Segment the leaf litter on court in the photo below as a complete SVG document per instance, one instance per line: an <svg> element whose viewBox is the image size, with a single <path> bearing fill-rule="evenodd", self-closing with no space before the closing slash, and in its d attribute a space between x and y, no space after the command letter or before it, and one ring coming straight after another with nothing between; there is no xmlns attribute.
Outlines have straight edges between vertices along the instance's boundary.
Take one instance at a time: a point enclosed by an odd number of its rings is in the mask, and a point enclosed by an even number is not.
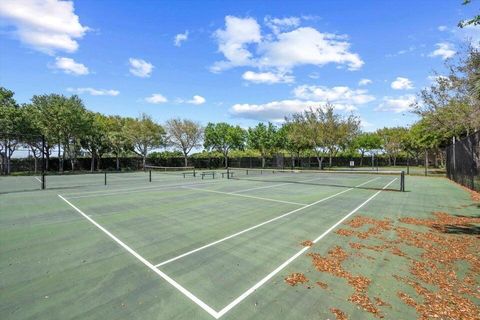
<svg viewBox="0 0 480 320"><path fill-rule="evenodd" d="M480 286L479 282L480 266L480 217L453 215L443 212L433 212L431 216L425 219L406 217L396 220L375 218L359 215L346 222L343 228L336 230L337 235L349 238L349 244L345 249L340 246L331 247L325 255L313 252L308 254L316 270L337 278L343 278L352 289L353 293L343 298L365 312L372 314L375 318L389 318L388 313L392 306L401 303L405 307L414 309L419 319L480 319ZM384 263L398 263L399 259L403 259L406 272L391 273L388 280L396 283L397 290L388 302L377 296L373 295L369 289L375 280L348 270L348 262L356 259L362 257ZM348 315L339 308L330 309L337 319L347 319ZM315 282L322 288L327 288L328 284L324 282ZM391 270L397 270L399 266L394 264Z"/></svg>

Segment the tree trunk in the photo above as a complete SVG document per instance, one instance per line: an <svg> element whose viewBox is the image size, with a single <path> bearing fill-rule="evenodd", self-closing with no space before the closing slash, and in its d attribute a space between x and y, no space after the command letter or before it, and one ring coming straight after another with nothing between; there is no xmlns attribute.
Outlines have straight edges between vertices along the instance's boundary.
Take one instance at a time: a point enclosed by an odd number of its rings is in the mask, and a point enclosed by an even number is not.
<svg viewBox="0 0 480 320"><path fill-rule="evenodd" d="M322 165L324 157L322 156L321 158L317 153L316 157L318 164L320 170L322 170Z"/></svg>
<svg viewBox="0 0 480 320"><path fill-rule="evenodd" d="M100 171L101 169L101 160L102 156L98 154L97 155L97 170Z"/></svg>
<svg viewBox="0 0 480 320"><path fill-rule="evenodd" d="M224 158L225 168L228 168L228 153L224 153Z"/></svg>
<svg viewBox="0 0 480 320"><path fill-rule="evenodd" d="M393 164L394 168L396 165L396 161L397 157L395 156L393 156Z"/></svg>
<svg viewBox="0 0 480 320"><path fill-rule="evenodd" d="M331 154L329 156L329 166L331 169L332 165L332 158L333 158Z"/></svg>
<svg viewBox="0 0 480 320"><path fill-rule="evenodd" d="M145 153L142 157L142 162L144 172L146 169L146 156Z"/></svg>
<svg viewBox="0 0 480 320"><path fill-rule="evenodd" d="M117 153L116 158L116 170L119 171L120 171L120 166L119 157Z"/></svg>
<svg viewBox="0 0 480 320"><path fill-rule="evenodd" d="M6 165L6 169L7 175L10 175L11 171L11 155L12 153L9 148L7 148L6 153L6 158L7 162Z"/></svg>
<svg viewBox="0 0 480 320"><path fill-rule="evenodd" d="M58 142L58 151L57 156L58 154L59 169L58 167L59 172L63 172L63 163L61 155L61 144L62 143Z"/></svg>
<svg viewBox="0 0 480 320"><path fill-rule="evenodd" d="M94 165L94 155L95 154L91 153L91 166L90 170L93 174L95 166Z"/></svg>
<svg viewBox="0 0 480 320"><path fill-rule="evenodd" d="M364 152L362 149L361 153L360 166L361 168L363 165Z"/></svg>
<svg viewBox="0 0 480 320"><path fill-rule="evenodd" d="M184 166L187 167L188 165L188 157L186 153L184 153Z"/></svg>
<svg viewBox="0 0 480 320"><path fill-rule="evenodd" d="M262 168L266 167L265 166L265 157L263 156L261 156L262 162Z"/></svg>
<svg viewBox="0 0 480 320"><path fill-rule="evenodd" d="M44 152L45 157L46 161L45 166L45 170L48 171L49 169L50 152L50 150L49 149L45 149Z"/></svg>

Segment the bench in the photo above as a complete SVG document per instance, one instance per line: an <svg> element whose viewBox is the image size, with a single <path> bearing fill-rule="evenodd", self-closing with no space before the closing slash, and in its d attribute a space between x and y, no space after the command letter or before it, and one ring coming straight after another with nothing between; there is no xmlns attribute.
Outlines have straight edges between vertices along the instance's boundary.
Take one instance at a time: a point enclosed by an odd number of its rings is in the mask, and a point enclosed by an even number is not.
<svg viewBox="0 0 480 320"><path fill-rule="evenodd" d="M186 172L182 173L184 178L186 178L187 175L192 175L190 176L196 177L196 175L195 171L191 172Z"/></svg>
<svg viewBox="0 0 480 320"><path fill-rule="evenodd" d="M215 172L211 171L209 172L202 172L201 175L201 179L203 180L205 176L211 176L214 180L215 178Z"/></svg>
<svg viewBox="0 0 480 320"><path fill-rule="evenodd" d="M226 171L228 172L221 172L222 177L223 179L226 174L227 178L233 178L234 174L234 172L230 172Z"/></svg>

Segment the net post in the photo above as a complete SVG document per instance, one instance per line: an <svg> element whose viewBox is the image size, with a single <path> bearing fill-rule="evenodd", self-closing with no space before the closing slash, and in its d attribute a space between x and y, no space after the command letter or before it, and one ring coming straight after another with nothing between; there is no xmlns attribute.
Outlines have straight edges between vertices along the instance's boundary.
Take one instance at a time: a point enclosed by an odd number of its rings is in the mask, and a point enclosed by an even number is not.
<svg viewBox="0 0 480 320"><path fill-rule="evenodd" d="M107 185L107 173L105 170L104 175L104 185Z"/></svg>
<svg viewBox="0 0 480 320"><path fill-rule="evenodd" d="M230 171L228 166L227 169L227 179L230 179Z"/></svg>
<svg viewBox="0 0 480 320"><path fill-rule="evenodd" d="M403 171L401 171L401 178L400 187L400 191L405 192L405 172Z"/></svg>
<svg viewBox="0 0 480 320"><path fill-rule="evenodd" d="M196 170L194 166L193 171L193 176L195 179L196 175Z"/></svg>
<svg viewBox="0 0 480 320"><path fill-rule="evenodd" d="M149 182L152 182L152 171L150 168L149 173Z"/></svg>

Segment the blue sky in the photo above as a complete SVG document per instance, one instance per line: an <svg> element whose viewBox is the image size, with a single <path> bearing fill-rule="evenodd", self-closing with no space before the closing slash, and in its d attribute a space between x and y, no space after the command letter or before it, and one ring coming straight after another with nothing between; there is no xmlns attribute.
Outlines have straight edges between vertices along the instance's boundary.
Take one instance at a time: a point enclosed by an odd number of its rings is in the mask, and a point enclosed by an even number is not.
<svg viewBox="0 0 480 320"><path fill-rule="evenodd" d="M287 115L331 102L341 114L353 112L361 117L364 129L368 131L385 126L408 125L416 119L409 111L409 105L422 87L429 85L433 70L444 71L443 62L461 49L466 37L478 43L480 39L480 26L461 30L456 27L458 21L479 13L479 0L463 7L460 0L404 1L122 1L1 0L0 8L0 85L14 91L19 102L28 102L32 95L46 93L79 94L88 109L108 114L136 116L141 112L150 113L159 123L174 117L189 118L203 123L225 121L247 127L261 121L279 122Z"/></svg>

